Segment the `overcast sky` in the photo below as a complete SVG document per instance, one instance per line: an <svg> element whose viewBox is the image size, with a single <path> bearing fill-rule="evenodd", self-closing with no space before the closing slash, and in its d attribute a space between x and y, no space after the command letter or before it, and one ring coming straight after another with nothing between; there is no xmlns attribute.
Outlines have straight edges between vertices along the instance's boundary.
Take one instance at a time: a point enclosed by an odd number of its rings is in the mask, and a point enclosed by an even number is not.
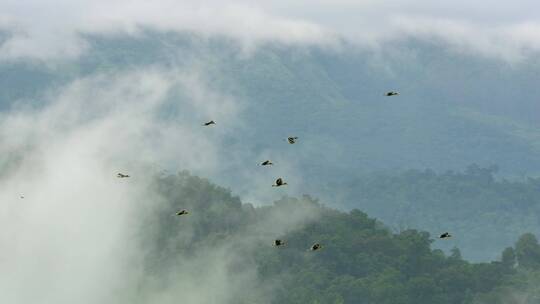
<svg viewBox="0 0 540 304"><path fill-rule="evenodd" d="M236 38L251 47L261 42L274 41L290 44L335 44L338 37L344 37L356 43L373 46L402 37L417 37L444 41L461 50L509 60L519 60L540 49L540 2L531 0L507 1L485 0L472 1L394 0L348 0L252 1L240 0L202 1L186 0L182 1L164 0L157 1L51 0L37 0L21 1L5 0L0 3L0 28L12 33L11 39L5 41L0 49L0 58L36 57L41 59L75 57L84 52L84 41L78 38L78 33L94 33L107 34L124 32L134 34L142 27L149 27L160 30L184 31L188 30L207 35L223 34Z"/></svg>

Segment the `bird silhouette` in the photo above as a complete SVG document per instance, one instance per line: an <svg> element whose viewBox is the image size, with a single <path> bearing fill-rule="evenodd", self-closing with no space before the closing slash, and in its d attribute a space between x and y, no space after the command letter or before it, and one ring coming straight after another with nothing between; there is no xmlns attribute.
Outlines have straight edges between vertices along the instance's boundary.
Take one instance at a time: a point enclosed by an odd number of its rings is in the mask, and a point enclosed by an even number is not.
<svg viewBox="0 0 540 304"><path fill-rule="evenodd" d="M288 137L287 140L289 144L293 144L297 142L295 141L299 138L295 136L296 137Z"/></svg>
<svg viewBox="0 0 540 304"><path fill-rule="evenodd" d="M271 186L275 187L279 187L285 185L287 185L287 183L283 181L283 179L282 178L278 178L275 182L275 184Z"/></svg>
<svg viewBox="0 0 540 304"><path fill-rule="evenodd" d="M176 213L177 216L186 215L190 213L186 210L184 209L181 210L177 212Z"/></svg>
<svg viewBox="0 0 540 304"><path fill-rule="evenodd" d="M312 245L310 249L311 251L315 251L320 249L323 247L318 243L316 243Z"/></svg>
<svg viewBox="0 0 540 304"><path fill-rule="evenodd" d="M439 238L443 239L445 238L449 238L453 236L451 235L447 232L446 232L442 234L441 234Z"/></svg>
<svg viewBox="0 0 540 304"><path fill-rule="evenodd" d="M119 173L117 175L118 178L127 178L131 176L125 174Z"/></svg>
<svg viewBox="0 0 540 304"><path fill-rule="evenodd" d="M385 93L385 96L394 96L399 95L399 93L394 91L390 91L390 92Z"/></svg>
<svg viewBox="0 0 540 304"><path fill-rule="evenodd" d="M203 126L207 126L214 125L217 124L212 120L203 124L205 125Z"/></svg>
<svg viewBox="0 0 540 304"><path fill-rule="evenodd" d="M279 239L275 239L277 240L274 240L274 246L278 247L281 246L285 245L285 242Z"/></svg>
<svg viewBox="0 0 540 304"><path fill-rule="evenodd" d="M269 160L265 160L267 161L262 162L261 165L264 166L273 165L273 163Z"/></svg>

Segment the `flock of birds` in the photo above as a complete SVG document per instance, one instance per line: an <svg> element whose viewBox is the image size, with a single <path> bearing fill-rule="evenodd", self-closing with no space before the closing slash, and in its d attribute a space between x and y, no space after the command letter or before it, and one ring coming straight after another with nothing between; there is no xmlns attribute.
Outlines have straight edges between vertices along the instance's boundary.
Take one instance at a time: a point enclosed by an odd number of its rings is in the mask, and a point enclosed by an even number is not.
<svg viewBox="0 0 540 304"><path fill-rule="evenodd" d="M276 179L276 180L272 187L280 187L288 184L280 177ZM272 246L279 247L283 246L287 243L280 239L275 239ZM299 138L295 136L290 136L285 140L290 144L295 144ZM316 251L322 248L322 245L318 243L314 243L309 249L311 251ZM175 216L182 216L190 214L185 208L176 212ZM451 233L445 232L439 236L440 239L444 239L452 237ZM260 165L264 166L268 166L273 165L273 162L270 160L264 160ZM390 91L386 93L385 92L384 96L396 96L400 94L394 91ZM203 126L209 126L214 125L217 123L213 120L210 121L205 123L204 122ZM130 176L122 173L118 173L117 176L119 178L129 178ZM25 198L22 195L21 198Z"/></svg>

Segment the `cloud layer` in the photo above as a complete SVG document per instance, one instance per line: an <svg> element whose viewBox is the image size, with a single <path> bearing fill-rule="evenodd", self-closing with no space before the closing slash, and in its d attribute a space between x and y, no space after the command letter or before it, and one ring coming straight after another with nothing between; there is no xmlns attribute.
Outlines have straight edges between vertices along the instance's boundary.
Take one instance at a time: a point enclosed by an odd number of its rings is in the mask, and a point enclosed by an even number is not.
<svg viewBox="0 0 540 304"><path fill-rule="evenodd" d="M84 52L87 46L80 35L85 33L109 35L121 33L135 35L144 27L162 31L188 31L207 36L224 35L240 41L248 49L269 41L287 44L298 44L336 46L342 38L363 45L380 46L389 41L412 37L449 43L454 49L509 60L519 60L540 50L540 4L535 1L525 0L509 3L503 3L494 0L441 2L404 0L398 1L387 0L383 1L362 0L352 1L283 1L279 0L263 2L234 0L224 1L174 1L170 0L152 1L86 1L49 0L45 1L3 1L0 5L0 28L9 33L0 47L0 58L5 60L21 58L54 59L73 58Z"/></svg>

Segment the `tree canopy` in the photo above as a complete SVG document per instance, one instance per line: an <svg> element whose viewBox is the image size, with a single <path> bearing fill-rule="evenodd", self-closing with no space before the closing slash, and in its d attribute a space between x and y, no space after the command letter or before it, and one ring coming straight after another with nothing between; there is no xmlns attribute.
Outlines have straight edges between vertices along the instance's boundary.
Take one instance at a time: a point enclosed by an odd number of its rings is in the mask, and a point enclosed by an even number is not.
<svg viewBox="0 0 540 304"><path fill-rule="evenodd" d="M232 257L226 267L234 272L250 268L256 273L254 287L235 294L234 303L404 303L425 304L440 303L509 303L501 300L516 296L525 297L525 303L537 303L538 288L531 290L531 281L540 278L540 247L534 234L524 234L514 245L502 251L500 260L487 263L471 263L463 260L459 248L454 248L448 256L441 250L432 248L433 243L443 241L433 239L428 232L409 229L394 233L380 222L357 209L345 212L325 207L307 194L300 198L284 197L270 205L258 207L242 202L228 190L214 185L207 180L192 176L187 171L180 174L157 177L153 186L157 196L157 211L145 216L144 227L145 240L144 245L148 253L145 260L145 272L162 278L164 272L182 271L182 261L209 251L228 250ZM182 207L190 210L190 218L176 218L170 215ZM284 239L286 246L278 248L272 246L273 239ZM313 253L307 249L316 241L324 247ZM259 290L265 290L263 298Z"/></svg>

